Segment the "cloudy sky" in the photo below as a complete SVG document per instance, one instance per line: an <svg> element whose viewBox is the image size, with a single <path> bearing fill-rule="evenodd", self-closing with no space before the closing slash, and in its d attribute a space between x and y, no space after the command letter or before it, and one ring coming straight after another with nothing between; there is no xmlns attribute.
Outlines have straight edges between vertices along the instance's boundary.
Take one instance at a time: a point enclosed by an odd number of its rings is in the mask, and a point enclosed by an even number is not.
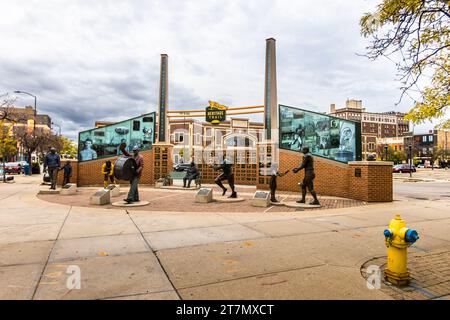
<svg viewBox="0 0 450 320"><path fill-rule="evenodd" d="M28 91L38 96L38 112L49 114L54 122L61 125L63 134L75 139L79 131L93 127L95 120L119 120L156 110L159 72L160 53L169 54L170 108L204 108L210 99L232 106L263 104L265 39L273 36L277 41L279 103L323 112L328 110L331 102L343 107L347 98L361 99L369 111L409 110L412 102L406 97L400 105L395 105L400 95L394 64L387 60L373 62L355 54L364 52L367 40L360 37L358 21L364 12L372 11L378 1L368 0L207 0L165 0L161 1L141 0L52 0L0 0L2 15L0 19L0 94L17 90ZM17 104L22 106L33 104L31 98L19 94ZM429 123L415 130L424 131L432 127Z"/></svg>

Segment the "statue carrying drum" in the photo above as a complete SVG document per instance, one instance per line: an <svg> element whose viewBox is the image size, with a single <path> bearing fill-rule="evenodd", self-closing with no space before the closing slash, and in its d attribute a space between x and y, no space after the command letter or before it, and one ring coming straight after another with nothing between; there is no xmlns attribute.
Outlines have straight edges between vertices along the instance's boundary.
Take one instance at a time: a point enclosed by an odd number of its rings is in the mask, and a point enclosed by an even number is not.
<svg viewBox="0 0 450 320"><path fill-rule="evenodd" d="M129 204L140 201L139 197L138 186L142 173L144 165L144 161L143 157L139 153L140 149L136 145L133 149L133 155L132 155L126 151L126 144L122 143L119 148L122 152L124 156L120 157L115 163L114 168L114 175L116 179L121 180L125 180L130 181L130 189L127 198L123 200Z"/></svg>

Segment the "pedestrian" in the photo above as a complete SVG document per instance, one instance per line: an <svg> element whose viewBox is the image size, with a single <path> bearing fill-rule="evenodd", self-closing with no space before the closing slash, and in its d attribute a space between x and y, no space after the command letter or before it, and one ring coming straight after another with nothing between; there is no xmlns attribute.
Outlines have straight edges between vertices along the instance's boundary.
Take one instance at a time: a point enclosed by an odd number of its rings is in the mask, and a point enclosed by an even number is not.
<svg viewBox="0 0 450 320"><path fill-rule="evenodd" d="M50 189L55 190L56 190L57 177L58 171L60 167L60 156L56 153L56 149L53 147L51 147L50 152L51 153L47 153L44 159L44 173L48 171L50 177L51 185Z"/></svg>
<svg viewBox="0 0 450 320"><path fill-rule="evenodd" d="M309 149L310 148L305 146L302 151L304 155L303 160L301 166L292 170L294 173L298 173L300 171L304 169L305 171L305 175L303 181L301 185L302 191L302 196L301 200L297 201L297 203L306 203L305 199L307 191L307 187L314 199L309 205L320 205L319 201L318 201L316 192L314 191L313 180L315 179L314 166L314 161Z"/></svg>
<svg viewBox="0 0 450 320"><path fill-rule="evenodd" d="M102 172L104 179L103 178L104 183L104 187L105 189L108 187L109 183L110 180L111 184L115 184L114 175L114 166L109 159L102 165Z"/></svg>

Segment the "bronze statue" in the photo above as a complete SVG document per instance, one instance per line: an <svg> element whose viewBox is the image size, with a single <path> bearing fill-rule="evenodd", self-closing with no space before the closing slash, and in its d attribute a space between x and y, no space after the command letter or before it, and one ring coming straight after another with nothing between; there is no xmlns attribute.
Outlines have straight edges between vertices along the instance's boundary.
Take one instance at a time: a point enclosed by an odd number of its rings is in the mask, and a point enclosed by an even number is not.
<svg viewBox="0 0 450 320"><path fill-rule="evenodd" d="M314 161L312 156L309 151L309 147L304 147L302 152L304 153L303 160L301 166L292 170L294 173L298 173L300 170L305 169L305 175L303 181L301 185L302 191L302 196L301 200L297 201L297 203L305 203L305 199L307 191L307 187L314 199L310 204L313 205L320 205L319 201L318 201L316 192L314 191L313 180L315 179L314 166Z"/></svg>
<svg viewBox="0 0 450 320"><path fill-rule="evenodd" d="M126 151L126 144L122 143L119 148L121 150L125 157L119 158L114 167L114 174L116 178L121 179L125 178L130 181L130 189L127 198L123 201L129 204L135 202L140 202L139 196L138 187L140 179L141 178L144 165L144 161L143 157L139 153L140 149L136 145L133 149L133 155L132 155Z"/></svg>
<svg viewBox="0 0 450 320"><path fill-rule="evenodd" d="M50 189L56 190L57 178L58 172L60 168L61 161L60 160L60 156L56 153L56 149L53 147L50 148L50 153L47 153L44 159L44 173L47 173L47 169L50 177L51 182L51 186Z"/></svg>
<svg viewBox="0 0 450 320"><path fill-rule="evenodd" d="M277 177L282 177L286 175L291 170L287 170L287 171L283 173L278 171L278 165L274 164L272 164L271 169L271 176L269 185L270 187L271 199L270 201L274 203L277 203L278 201L275 196L277 187Z"/></svg>
<svg viewBox="0 0 450 320"><path fill-rule="evenodd" d="M223 186L222 181L227 180L230 187L231 187L232 193L228 198L237 198L237 194L235 190L234 179L234 175L232 171L232 167L233 165L228 161L227 160L225 156L223 156L222 163L219 165L212 166L214 170L222 170L222 172L217 178L216 176L215 182L223 191L222 196L226 195L227 190L228 189Z"/></svg>
<svg viewBox="0 0 450 320"><path fill-rule="evenodd" d="M183 188L190 188L192 180L193 180L197 179L198 175L199 174L198 169L195 164L194 161L192 161L186 173L186 175L183 179ZM188 183L186 187L186 182Z"/></svg>

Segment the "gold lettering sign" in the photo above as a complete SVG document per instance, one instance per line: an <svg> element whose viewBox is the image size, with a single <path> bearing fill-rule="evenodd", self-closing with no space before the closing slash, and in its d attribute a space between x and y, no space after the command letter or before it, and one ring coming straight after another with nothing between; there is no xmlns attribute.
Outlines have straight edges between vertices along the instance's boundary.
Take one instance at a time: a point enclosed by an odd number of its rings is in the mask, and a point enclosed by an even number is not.
<svg viewBox="0 0 450 320"><path fill-rule="evenodd" d="M226 110L229 109L225 106L213 101L209 101L209 107L206 108L206 122L208 122L214 124L218 124L226 120Z"/></svg>

